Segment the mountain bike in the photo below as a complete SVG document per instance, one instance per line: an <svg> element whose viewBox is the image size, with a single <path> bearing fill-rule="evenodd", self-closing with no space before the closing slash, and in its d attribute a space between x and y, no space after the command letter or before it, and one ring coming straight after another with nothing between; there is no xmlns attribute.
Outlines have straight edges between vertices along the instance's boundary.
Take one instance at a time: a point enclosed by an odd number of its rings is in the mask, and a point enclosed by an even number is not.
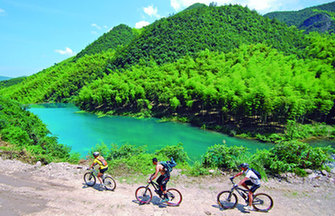
<svg viewBox="0 0 335 216"><path fill-rule="evenodd" d="M141 186L136 189L135 194L136 199L138 200L140 204L145 204L149 203L152 199L152 193L150 188L148 187L151 185L153 186L154 190L159 196L162 200L164 198L163 193L159 188L159 187L158 183L152 181L145 186ZM169 199L169 200L167 203L167 205L172 206L179 206L182 201L182 195L177 189L173 188L169 188L168 190L167 188L167 195Z"/></svg>
<svg viewBox="0 0 335 216"><path fill-rule="evenodd" d="M93 168L84 174L84 180L87 186L93 187L96 183L96 177L99 172L100 171L96 170ZM114 179L111 176L107 175L104 173L102 177L101 177L103 181L103 186L104 186L106 190L111 190L113 191L116 187L116 183Z"/></svg>
<svg viewBox="0 0 335 216"><path fill-rule="evenodd" d="M248 194L249 190L238 187L234 182L232 178L230 180L234 186L232 187L230 191L224 191L220 192L217 196L217 201L220 207L224 209L232 209L237 206L238 200L237 195L233 192L235 191L245 200L248 205L249 203ZM256 211L268 212L273 206L273 199L268 195L264 193L253 194L253 200L252 205Z"/></svg>

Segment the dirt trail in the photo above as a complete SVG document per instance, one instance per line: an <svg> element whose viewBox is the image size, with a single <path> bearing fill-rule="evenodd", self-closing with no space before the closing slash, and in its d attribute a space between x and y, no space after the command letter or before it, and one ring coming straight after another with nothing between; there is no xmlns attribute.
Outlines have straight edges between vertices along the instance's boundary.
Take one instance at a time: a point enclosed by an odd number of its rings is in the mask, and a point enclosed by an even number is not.
<svg viewBox="0 0 335 216"><path fill-rule="evenodd" d="M220 210L216 202L216 196L220 191L231 188L228 176L199 178L188 178L184 176L173 176L169 185L177 188L183 193L183 203L178 207L168 207L160 203L157 195L149 205L138 205L135 199L134 192L143 183L128 183L122 178L117 178L117 187L115 192L101 190L97 187L86 187L83 183L82 177L85 169L78 169L79 166L62 163L57 164L53 163L46 166L30 165L13 160L0 160L0 216L32 215L36 216L43 215L86 215L90 214L113 215L152 215L156 216L165 215L278 215L301 215L305 216L314 215L326 216L334 215L335 209L335 185L334 178L328 176L326 180L321 178L305 179L305 183L286 183L273 180L263 183L258 192L266 192L274 198L274 207L269 213L247 212L243 210L244 202L240 203L234 210Z"/></svg>

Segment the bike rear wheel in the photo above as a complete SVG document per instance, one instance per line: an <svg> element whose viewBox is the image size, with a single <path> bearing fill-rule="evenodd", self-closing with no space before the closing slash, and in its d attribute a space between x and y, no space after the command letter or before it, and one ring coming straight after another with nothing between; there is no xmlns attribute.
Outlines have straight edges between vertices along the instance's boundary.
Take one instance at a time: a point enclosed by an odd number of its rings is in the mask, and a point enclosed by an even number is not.
<svg viewBox="0 0 335 216"><path fill-rule="evenodd" d="M168 204L168 205L173 206L179 206L182 201L182 195L178 190L174 188L171 188L167 190L167 195L169 199Z"/></svg>
<svg viewBox="0 0 335 216"><path fill-rule="evenodd" d="M238 202L238 198L237 198L236 194L233 193L229 191L221 191L217 196L217 201L220 207L224 209L231 209L235 208Z"/></svg>
<svg viewBox="0 0 335 216"><path fill-rule="evenodd" d="M84 180L86 184L86 185L91 187L95 185L96 181L96 177L90 172L88 172L84 174Z"/></svg>
<svg viewBox="0 0 335 216"><path fill-rule="evenodd" d="M145 204L149 203L152 199L152 193L150 189L150 188L144 186L140 186L140 187L136 189L135 194L136 199L138 200L140 204Z"/></svg>
<svg viewBox="0 0 335 216"><path fill-rule="evenodd" d="M116 187L116 183L114 179L110 176L106 176L108 177L105 177L104 182L105 188L106 190L110 190L113 191Z"/></svg>
<svg viewBox="0 0 335 216"><path fill-rule="evenodd" d="M268 195L263 193L259 193L254 196L252 205L256 210L264 212L268 212L273 206L273 199Z"/></svg>

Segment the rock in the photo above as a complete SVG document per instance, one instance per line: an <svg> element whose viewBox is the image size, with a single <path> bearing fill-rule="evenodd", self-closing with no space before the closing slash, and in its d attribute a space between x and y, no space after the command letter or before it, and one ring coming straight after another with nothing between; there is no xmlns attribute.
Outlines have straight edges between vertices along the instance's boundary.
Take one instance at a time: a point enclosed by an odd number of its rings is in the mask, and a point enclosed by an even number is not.
<svg viewBox="0 0 335 216"><path fill-rule="evenodd" d="M215 174L215 170L211 170L213 169L209 170L209 173L213 174L214 172Z"/></svg>
<svg viewBox="0 0 335 216"><path fill-rule="evenodd" d="M207 211L203 212L207 215L211 215L211 212Z"/></svg>
<svg viewBox="0 0 335 216"><path fill-rule="evenodd" d="M309 169L305 169L306 173L308 174L312 174L313 172L313 170Z"/></svg>
<svg viewBox="0 0 335 216"><path fill-rule="evenodd" d="M41 161L37 161L37 163L35 165L36 168L43 166L42 165Z"/></svg>
<svg viewBox="0 0 335 216"><path fill-rule="evenodd" d="M325 170L322 170L321 173L322 175L327 176L328 174L329 173Z"/></svg>

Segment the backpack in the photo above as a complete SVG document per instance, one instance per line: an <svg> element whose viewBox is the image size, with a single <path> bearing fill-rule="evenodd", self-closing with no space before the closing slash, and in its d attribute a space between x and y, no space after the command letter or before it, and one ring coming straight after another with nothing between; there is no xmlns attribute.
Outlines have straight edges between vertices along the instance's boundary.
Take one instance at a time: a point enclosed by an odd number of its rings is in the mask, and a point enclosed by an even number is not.
<svg viewBox="0 0 335 216"><path fill-rule="evenodd" d="M251 170L255 173L259 180L260 179L262 178L260 173L256 170L254 168L250 168L250 170Z"/></svg>
<svg viewBox="0 0 335 216"><path fill-rule="evenodd" d="M177 164L171 156L171 160L169 161L161 161L160 164L162 164L165 169L165 172L166 170L169 174L173 169L173 166L174 168Z"/></svg>
<svg viewBox="0 0 335 216"><path fill-rule="evenodd" d="M101 162L103 166L106 166L107 164L106 160L101 156L100 155L97 159Z"/></svg>

